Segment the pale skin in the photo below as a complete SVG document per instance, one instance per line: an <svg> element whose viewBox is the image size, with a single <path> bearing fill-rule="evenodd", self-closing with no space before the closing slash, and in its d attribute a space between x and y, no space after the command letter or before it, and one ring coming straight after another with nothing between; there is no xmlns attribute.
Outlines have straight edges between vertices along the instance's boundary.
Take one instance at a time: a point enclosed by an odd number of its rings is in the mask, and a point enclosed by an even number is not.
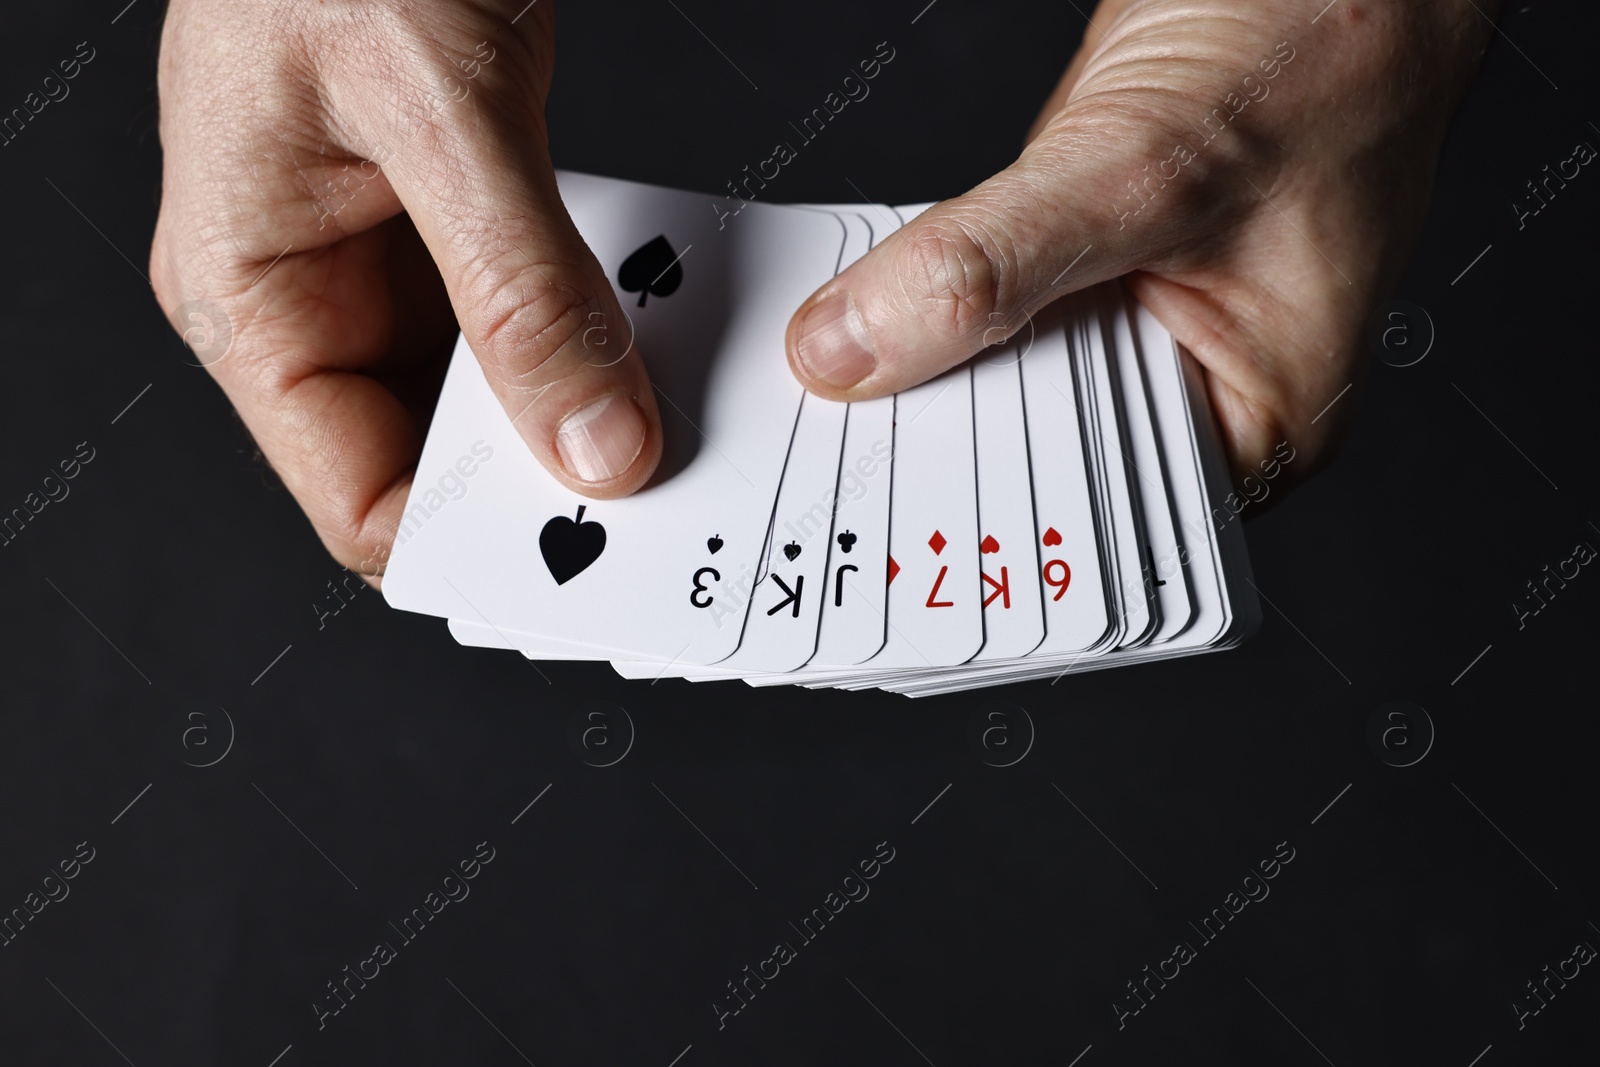
<svg viewBox="0 0 1600 1067"><path fill-rule="evenodd" d="M159 77L165 184L150 266L156 294L181 331L192 325L177 309L199 300L227 316L232 343L206 364L331 553L347 567L379 575L404 504L457 322L529 448L554 477L590 498L623 497L646 483L661 456L661 422L643 362L607 324L624 322L607 276L575 230L556 192L543 115L555 57L552 0L306 0L171 0L163 37ZM1339 0L1312 23L1322 3L1298 0L1104 0L1018 159L995 177L927 212L823 287L797 311L786 336L790 366L807 389L835 400L859 400L907 388L963 361L1057 296L1119 275L1202 364L1236 478L1255 472L1286 441L1298 456L1286 478L1301 481L1330 457L1354 407L1354 390L1320 414L1364 370L1363 324L1397 282L1421 224L1443 135L1493 32L1494 0Z"/></svg>

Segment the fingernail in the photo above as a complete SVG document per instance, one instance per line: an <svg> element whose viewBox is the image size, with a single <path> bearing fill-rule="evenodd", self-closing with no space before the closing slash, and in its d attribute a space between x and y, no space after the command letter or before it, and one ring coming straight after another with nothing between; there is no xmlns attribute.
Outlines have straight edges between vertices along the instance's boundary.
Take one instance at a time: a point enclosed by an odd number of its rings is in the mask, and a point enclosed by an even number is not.
<svg viewBox="0 0 1600 1067"><path fill-rule="evenodd" d="M596 484L610 481L625 472L639 455L645 442L647 423L638 406L628 397L610 394L582 408L567 418L558 429L556 440L558 452L568 472L579 481Z"/></svg>
<svg viewBox="0 0 1600 1067"><path fill-rule="evenodd" d="M800 326L797 346L799 360L810 375L838 388L852 387L871 374L876 364L867 327L848 292L840 291L826 297L807 312Z"/></svg>

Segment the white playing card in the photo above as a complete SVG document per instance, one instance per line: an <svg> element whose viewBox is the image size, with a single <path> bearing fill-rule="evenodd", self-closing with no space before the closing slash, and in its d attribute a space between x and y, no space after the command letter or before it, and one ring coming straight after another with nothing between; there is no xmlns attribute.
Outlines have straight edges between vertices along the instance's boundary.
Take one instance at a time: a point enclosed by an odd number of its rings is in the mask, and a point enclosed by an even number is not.
<svg viewBox="0 0 1600 1067"><path fill-rule="evenodd" d="M1034 652L1035 657L1067 652L1080 657L1108 651L1116 632L1111 627L1095 503L1090 490L1090 463L1085 447L1095 431L1080 414L1080 387L1076 384L1067 340L1068 314L1077 305L1060 301L1035 316L1031 339L1018 366L1022 376L1035 537L1046 622L1045 637ZM981 654L973 663L957 668L911 670L829 679L854 689L877 685L892 688L938 685L958 679L978 679L1006 667ZM977 445L980 465L988 436Z"/></svg>
<svg viewBox="0 0 1600 1067"><path fill-rule="evenodd" d="M613 664L624 677L730 676L739 671L782 671L795 669L809 659L816 645L819 607L823 600L829 534L847 406L808 395L804 398L790 446L764 551L761 576L752 594L754 609L748 613L738 651L713 667L699 667L678 661L614 660ZM517 638L471 620L452 620L451 633L463 644L505 648L513 639L529 659L592 659L606 651L549 639ZM869 250L873 232L865 218L855 212L829 212L845 229L845 240L835 272Z"/></svg>
<svg viewBox="0 0 1600 1067"><path fill-rule="evenodd" d="M849 663L869 658L883 646L885 635L885 588L893 427L893 397L850 404L846 419L845 445L839 457L838 509L834 517L832 542L824 545L818 537L814 547L827 550L825 581L810 586L821 593L821 619L814 644L816 661ZM735 654L717 665L701 668L676 667L664 673L660 663L613 661L613 667L626 678L681 676L694 680L728 680L765 672L794 671L806 660L782 667L757 667L747 662L744 644ZM750 627L759 625L759 614L752 612L747 623L746 641L751 640ZM804 514L797 529L803 535L811 522ZM792 521L778 524L777 538L783 537ZM839 537L846 537L851 551L844 553Z"/></svg>
<svg viewBox="0 0 1600 1067"><path fill-rule="evenodd" d="M841 671L872 657L884 646L886 633L888 553L893 459L895 396L851 404L847 418L846 439L840 462L840 484L834 541L830 548L829 571L816 651L812 663ZM794 674L744 675L753 684L789 684L826 668L809 666ZM838 539L849 534L849 553Z"/></svg>
<svg viewBox="0 0 1600 1067"><path fill-rule="evenodd" d="M844 428L846 405L806 395L792 441L761 573L751 593L751 604L737 650L711 667L686 666L679 660L666 662L614 658L613 665L623 677L727 677L730 671L793 671L810 659L816 646L821 599L826 578L833 495ZM545 651L536 643L524 644L524 653L541 659ZM603 654L592 649L588 658Z"/></svg>
<svg viewBox="0 0 1600 1067"><path fill-rule="evenodd" d="M828 577L814 662L853 665L874 656L883 646L886 636L887 586L894 437L895 400L893 396L852 403L847 418L845 445L841 456L834 539L830 546Z"/></svg>
<svg viewBox="0 0 1600 1067"><path fill-rule="evenodd" d="M1167 573L1175 566L1182 568L1194 600L1194 620L1165 646L1169 649L1185 647L1205 648L1225 635L1232 617L1223 575L1224 563L1220 542L1210 517L1202 441L1203 424L1196 424L1190 411L1190 389L1196 384L1203 391L1199 369L1190 356L1178 350L1163 326L1144 308L1137 309L1135 326L1164 461L1169 472L1178 543L1172 556L1157 556L1156 573ZM1185 380L1192 373L1195 383Z"/></svg>
<svg viewBox="0 0 1600 1067"><path fill-rule="evenodd" d="M1145 542L1118 412L1118 391L1107 346L1105 312L1107 307L1100 289L1087 293L1077 295L1083 309L1083 329L1079 332L1078 365L1084 372L1089 392L1092 420L1098 434L1103 483L1107 492L1105 504L1109 516L1108 543L1113 547L1112 566L1121 619L1118 647L1137 646L1153 626L1150 594L1144 579Z"/></svg>
<svg viewBox="0 0 1600 1067"><path fill-rule="evenodd" d="M981 604L984 626L984 644L966 668L980 671L982 663L1023 657L1039 645L1045 633L1024 411L1019 363L1032 339L1027 330L1020 339L971 361L977 475ZM883 670L831 679L833 685L853 689L880 687L892 680L940 674L946 668L935 666L892 671Z"/></svg>
<svg viewBox="0 0 1600 1067"><path fill-rule="evenodd" d="M1134 333L1131 314L1136 305L1120 286L1114 284L1112 357L1119 381L1128 439L1129 465L1134 474L1146 531L1146 581L1154 584L1153 592L1159 607L1159 626L1150 632L1151 645L1167 642L1185 629L1193 618L1193 605L1184 568L1176 565L1178 537L1171 499L1171 483L1164 461L1149 399L1138 338ZM1169 560L1167 567L1158 567L1157 560Z"/></svg>
<svg viewBox="0 0 1600 1067"><path fill-rule="evenodd" d="M1065 327L1066 304L1059 302L1034 315L1035 339L1019 366L1023 380L1032 488L1047 634L1035 654L1086 653L1098 647L1113 634L1094 505L1090 492L1089 471Z"/></svg>
<svg viewBox="0 0 1600 1067"><path fill-rule="evenodd" d="M1025 656L1044 639L1045 630L1027 438L1020 363L1034 338L1026 326L1021 336L1003 348L972 362L980 535L980 573L983 594L984 644L974 662Z"/></svg>
<svg viewBox="0 0 1600 1067"><path fill-rule="evenodd" d="M456 349L406 514L415 525L392 552L383 592L392 605L439 616L476 616L494 627L688 662L716 662L737 646L802 394L783 357L783 334L792 309L833 273L843 240L839 222L824 216L752 203L736 225L719 230L701 195L563 173L560 188L573 219L620 292L658 393L669 448L661 471L644 490L622 501L589 501L559 486L528 453L464 343ZM457 500L434 490L435 472L447 472L481 440L494 453Z"/></svg>
<svg viewBox="0 0 1600 1067"><path fill-rule="evenodd" d="M892 446L892 399L851 405L837 404L807 395L775 511L768 577L762 580L739 650L713 667L678 669L668 672L699 680L725 679L747 673L795 670L812 658L820 643L822 621L829 613L855 616L855 647L840 650L863 660L883 643L882 572L887 559L888 485ZM865 216L841 211L850 228L840 268L869 250L875 234ZM855 507L870 487L862 476L880 474L876 516ZM846 580L864 571L876 571L879 593L874 603L861 588L862 578L847 587ZM646 675L652 669L648 665L612 662L625 678ZM851 620L834 618L828 626L832 646L840 647L840 634ZM791 610L802 605L808 628L801 630ZM809 425L820 420L826 411L827 429ZM788 607L776 611L766 601ZM831 210L819 205L809 210Z"/></svg>
<svg viewBox="0 0 1600 1067"><path fill-rule="evenodd" d="M970 368L965 364L897 395L888 572L887 635L883 649L854 672L961 664L972 658L983 645L976 474ZM825 684L831 679L817 668L802 673L806 684Z"/></svg>
<svg viewBox="0 0 1600 1067"><path fill-rule="evenodd" d="M813 663L851 665L870 659L882 649L886 638L891 491L894 465L896 397L890 396L850 404L839 470L834 540L830 543L828 580ZM874 245L900 226L900 215L885 206L865 216L873 228Z"/></svg>
<svg viewBox="0 0 1600 1067"><path fill-rule="evenodd" d="M1165 466L1171 476L1173 507L1181 537L1173 559L1157 559L1159 574L1180 567L1187 575L1194 602L1194 621L1176 637L1161 646L1110 652L1100 656L1040 654L983 672L972 670L891 683L886 687L909 696L935 695L1002 683L1048 678L1149 660L1164 659L1210 651L1233 641L1235 632L1248 632L1248 619L1243 626L1234 624L1228 591L1222 579L1224 551L1210 518L1206 477L1200 454L1216 441L1207 406L1197 409L1205 419L1194 419L1191 407L1204 401L1203 378L1191 357L1177 350L1169 333L1142 307L1136 315L1140 355L1151 401L1151 411ZM1207 460L1213 482L1221 450ZM1259 612L1254 602L1239 596L1245 610Z"/></svg>
<svg viewBox="0 0 1600 1067"><path fill-rule="evenodd" d="M871 244L870 225L854 205L813 205L810 212L755 204L739 221L751 245L679 209L705 207L693 194L562 174L568 206L631 310L625 332L651 362L668 430L668 458L649 488L626 502L593 502L564 493L531 459L467 350L458 345L391 563L385 594L404 607L445 615L462 643L521 648L531 659L609 659L624 676L886 689L915 697L1190 655L1237 645L1261 622L1241 526L1218 502L1230 491L1226 460L1200 366L1114 282L1047 307L1014 344L895 397L847 406L803 398L782 357L782 333L795 304ZM818 219L843 229L819 238ZM752 357L779 373L756 374Z"/></svg>
<svg viewBox="0 0 1600 1067"><path fill-rule="evenodd" d="M1215 547L1222 595L1226 603L1227 627L1216 647L1232 647L1255 632L1262 620L1259 595L1254 585L1241 522L1227 522L1219 525L1212 518L1225 512L1222 502L1231 489L1231 476L1205 383L1205 371L1188 352L1178 351L1187 407L1193 426L1203 494L1206 499L1207 529ZM1143 312L1140 321L1141 330L1154 321L1153 315Z"/></svg>
<svg viewBox="0 0 1600 1067"><path fill-rule="evenodd" d="M1226 492L1226 479L1216 477L1221 454L1206 407L1196 408L1199 418L1191 419L1191 407L1204 401L1203 380L1192 360L1179 357L1169 335L1142 308L1138 311L1143 332L1114 329L1113 339L1138 350L1135 368L1150 390L1148 413L1158 443L1156 466L1172 475L1172 509L1181 530L1198 536L1199 551L1182 546L1154 562L1155 572L1172 580L1186 575L1182 585L1193 590L1195 621L1178 639L1098 656L1037 654L1027 658L993 661L975 659L964 666L934 670L900 670L828 679L855 689L877 685L915 697L1034 677L1055 677L1094 669L1192 654L1236 644L1260 616L1247 581L1230 575L1235 602L1241 605L1241 615L1229 616L1229 591L1218 578L1225 557L1247 579L1249 570L1236 524L1217 535L1209 520L1199 456L1209 447L1212 453L1205 473L1214 484L1211 494ZM1127 398L1123 388L1129 425L1141 425L1138 400ZM804 673L789 680L818 684ZM1152 532L1149 543L1157 545L1161 536ZM1144 448L1130 439L1130 449ZM1147 344L1154 355L1144 355Z"/></svg>
<svg viewBox="0 0 1600 1067"><path fill-rule="evenodd" d="M832 541L828 544L828 569L814 663L849 666L871 658L884 646L886 630L888 551L896 401L893 396L851 403L846 418L845 440L839 463ZM871 224L874 243L899 226L899 216L884 206L863 217ZM843 211L846 205L822 206Z"/></svg>
<svg viewBox="0 0 1600 1067"><path fill-rule="evenodd" d="M978 572L977 492L971 372L964 364L895 397L894 442L885 620L887 633L882 649L857 669L876 671L958 664L975 656L983 644L982 585ZM817 658L797 678L810 686L853 674L845 664L834 665ZM893 210L904 225L933 204L900 206ZM847 588L860 586L851 574L841 579Z"/></svg>

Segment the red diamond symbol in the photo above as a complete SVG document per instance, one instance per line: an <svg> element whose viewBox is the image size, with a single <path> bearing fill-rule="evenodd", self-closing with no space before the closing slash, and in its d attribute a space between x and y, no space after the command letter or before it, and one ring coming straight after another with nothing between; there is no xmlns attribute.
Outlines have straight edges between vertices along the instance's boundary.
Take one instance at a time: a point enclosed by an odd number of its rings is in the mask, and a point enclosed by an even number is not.
<svg viewBox="0 0 1600 1067"><path fill-rule="evenodd" d="M936 555L940 554L947 543L946 540L940 532L936 530L928 542L929 545Z"/></svg>
<svg viewBox="0 0 1600 1067"><path fill-rule="evenodd" d="M901 568L891 555L888 560L888 568L886 585L892 583Z"/></svg>

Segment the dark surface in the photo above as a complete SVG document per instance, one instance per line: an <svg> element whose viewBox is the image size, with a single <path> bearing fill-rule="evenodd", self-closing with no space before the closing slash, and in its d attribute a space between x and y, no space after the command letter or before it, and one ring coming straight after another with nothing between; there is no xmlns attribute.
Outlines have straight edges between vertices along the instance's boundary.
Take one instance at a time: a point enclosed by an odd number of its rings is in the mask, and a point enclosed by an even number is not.
<svg viewBox="0 0 1600 1067"><path fill-rule="evenodd" d="M9 109L85 37L99 57L0 159L6 257L0 509L10 510L83 440L96 458L0 557L5 626L0 912L16 907L83 840L96 858L0 955L0 1063L240 1064L297 1063L658 1064L761 1063L1053 1063L1079 1063L1470 1064L1594 1062L1600 974L1589 966L1519 1032L1511 1001L1584 939L1597 946L1594 656L1600 579L1587 568L1519 632L1510 601L1581 540L1600 546L1594 451L1593 247L1600 181L1587 172L1519 233L1509 201L1592 129L1594 28L1571 8L1510 9L1448 148L1422 246L1399 294L1431 315L1438 343L1415 367L1373 366L1350 443L1335 467L1248 528L1257 581L1271 604L1262 633L1236 652L943 699L622 682L604 665L532 667L513 655L457 648L438 621L392 612L369 591L318 630L314 604L338 574L289 496L265 483L221 393L186 358L142 278L160 177L153 83L160 5L117 1L8 11L0 102ZM561 166L715 192L886 37L899 58L769 191L774 199L918 201L954 194L1006 163L1079 35L1071 5L941 2L910 27L920 0L863 14L845 2L768 8L699 1L679 4L760 87L757 92L669 5L565 4L552 129ZM320 1033L311 1004L347 963L353 967L482 840L496 859ZM1386 767L1367 741L1368 719L1392 698L1426 707L1438 738L1414 767ZM570 717L595 699L626 707L638 732L625 760L595 769L567 739ZM968 720L997 701L1028 710L1038 735L1024 760L999 770L968 746ZM813 944L790 929L883 840L896 858ZM1213 944L1190 929L1285 840L1296 857ZM712 1003L784 939L799 957L720 1033ZM1199 956L1119 1033L1113 1002L1185 939Z"/></svg>

